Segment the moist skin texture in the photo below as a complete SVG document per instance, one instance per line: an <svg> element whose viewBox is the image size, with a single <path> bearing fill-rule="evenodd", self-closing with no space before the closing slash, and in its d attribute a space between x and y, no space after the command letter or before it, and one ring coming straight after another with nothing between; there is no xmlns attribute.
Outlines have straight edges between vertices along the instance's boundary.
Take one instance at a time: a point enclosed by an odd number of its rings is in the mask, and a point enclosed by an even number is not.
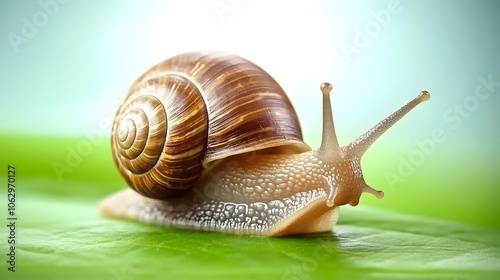
<svg viewBox="0 0 500 280"><path fill-rule="evenodd" d="M209 171L192 190L179 197L160 201L144 197L131 190L122 191L107 198L101 203L101 211L108 216L136 220L147 223L184 228L237 234L277 236L304 233L331 231L338 218L338 205L327 206L327 198L337 188L330 183L335 181L336 167L325 164L315 157L314 151L292 155L267 155L247 154L226 159Z"/></svg>

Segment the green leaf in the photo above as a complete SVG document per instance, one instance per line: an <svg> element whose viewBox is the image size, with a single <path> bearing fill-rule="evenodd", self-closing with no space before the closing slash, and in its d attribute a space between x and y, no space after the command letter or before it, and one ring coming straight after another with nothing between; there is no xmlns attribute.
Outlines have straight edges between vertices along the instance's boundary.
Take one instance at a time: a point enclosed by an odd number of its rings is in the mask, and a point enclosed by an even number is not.
<svg viewBox="0 0 500 280"><path fill-rule="evenodd" d="M361 206L354 208L343 206L339 223L331 233L281 238L248 237L199 232L145 225L137 223L103 218L98 211L99 198L83 199L20 192L16 250L17 264L15 273L7 272L5 261L2 274L20 279L28 279L35 276L39 279L66 279L70 274L72 279L170 279L198 279L202 277L210 279L331 279L343 277L382 279L393 278L430 279L455 279L500 276L500 241L496 232L454 223L407 215ZM25 181L26 185L43 185L51 182ZM67 187L81 188L80 183L67 183Z"/></svg>
<svg viewBox="0 0 500 280"><path fill-rule="evenodd" d="M36 140L40 146L34 147L30 145L33 139L11 136L10 148L0 147L0 152L10 162L1 162L6 169L8 164L16 166L16 273L9 272L6 254L9 252L6 227L2 226L0 243L2 259L0 279L109 279L114 280L145 279L402 279L496 279L500 274L500 233L498 229L488 229L460 223L407 214L366 206L368 201L356 207L345 206L341 208L339 223L332 232L312 235L271 238L237 236L160 227L102 217L98 210L99 202L108 194L125 187L112 162L107 141L93 147L91 154L81 154L78 163L68 164L67 157L70 150L86 140L42 138ZM71 170L58 177L52 165L55 161L65 165ZM0 219L7 223L5 190L1 199ZM6 171L0 178L1 182L7 182ZM397 197L400 193L392 193Z"/></svg>

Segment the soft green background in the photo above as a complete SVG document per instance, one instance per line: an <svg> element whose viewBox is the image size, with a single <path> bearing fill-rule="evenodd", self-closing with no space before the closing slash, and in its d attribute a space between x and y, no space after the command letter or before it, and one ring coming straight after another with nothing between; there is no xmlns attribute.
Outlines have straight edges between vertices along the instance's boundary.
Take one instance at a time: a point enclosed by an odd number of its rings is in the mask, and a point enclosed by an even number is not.
<svg viewBox="0 0 500 280"><path fill-rule="evenodd" d="M2 188L0 206L1 224L6 223L7 164L17 169L17 273L7 273L6 257L0 258L0 276L19 279L41 276L51 279L75 279L216 278L301 279L346 277L385 279L433 279L494 278L500 274L500 228L498 199L500 195L499 128L500 85L479 91L487 96L480 100L474 94L482 78L500 82L499 2L495 1L212 1L27 1L1 0L0 5L0 105L0 163ZM150 66L177 53L201 49L224 50L247 57L271 73L289 94L301 119L305 140L314 148L319 145L321 128L319 83L328 81L334 84L333 108L339 140L344 145L426 88L433 97L413 111L380 139L365 156L363 166L367 182L387 195L382 201L365 195L359 207L342 207L340 223L331 234L277 239L229 236L161 228L105 219L98 214L98 203L104 196L125 187L112 162L109 145L109 124L117 106L133 80ZM52 3L47 21L20 44L12 43L12 33L22 37L25 21L43 20L44 3ZM7 230L3 225L0 231L1 257L7 253ZM396 7L379 29L374 29L375 18ZM358 30L371 30L371 37L361 43ZM439 143L429 144L434 131L442 131ZM65 165L68 172L58 173L54 165ZM423 153L418 143L427 143L428 151ZM350 55L346 51L347 45L357 50ZM399 182L387 180L399 176Z"/></svg>

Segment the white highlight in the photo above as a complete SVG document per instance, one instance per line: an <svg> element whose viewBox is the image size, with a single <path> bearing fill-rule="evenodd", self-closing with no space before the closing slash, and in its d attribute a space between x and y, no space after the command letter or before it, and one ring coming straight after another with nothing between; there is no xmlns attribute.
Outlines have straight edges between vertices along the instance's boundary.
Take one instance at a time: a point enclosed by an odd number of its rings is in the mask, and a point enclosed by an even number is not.
<svg viewBox="0 0 500 280"><path fill-rule="evenodd" d="M331 24L321 10L317 2L301 0L297 1L243 1L226 12L222 21L219 12L213 8L212 1L176 1L167 3L163 11L158 11L158 16L149 32L149 40L143 45L150 49L146 51L152 56L151 61L160 61L177 54L193 50L215 50L229 52L245 57L258 65L271 74L286 90L292 88L296 82L317 79L320 74L327 73L330 66L324 61L330 61L334 47L333 42L335 35Z"/></svg>

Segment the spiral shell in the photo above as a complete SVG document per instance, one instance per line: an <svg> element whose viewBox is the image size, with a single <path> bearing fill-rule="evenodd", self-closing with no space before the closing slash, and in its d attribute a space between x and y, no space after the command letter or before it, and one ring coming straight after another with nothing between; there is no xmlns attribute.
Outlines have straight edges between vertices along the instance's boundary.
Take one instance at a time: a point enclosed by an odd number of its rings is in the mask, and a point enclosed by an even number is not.
<svg viewBox="0 0 500 280"><path fill-rule="evenodd" d="M132 86L127 97L118 110L112 129L112 150L116 165L129 186L144 196L160 199L177 194L180 190L189 189L199 180L204 166L213 161L242 153L279 146L291 146L302 152L311 149L303 141L298 118L286 94L271 76L259 67L247 60L237 56L223 53L185 53L166 60L153 67L136 80Z"/></svg>

